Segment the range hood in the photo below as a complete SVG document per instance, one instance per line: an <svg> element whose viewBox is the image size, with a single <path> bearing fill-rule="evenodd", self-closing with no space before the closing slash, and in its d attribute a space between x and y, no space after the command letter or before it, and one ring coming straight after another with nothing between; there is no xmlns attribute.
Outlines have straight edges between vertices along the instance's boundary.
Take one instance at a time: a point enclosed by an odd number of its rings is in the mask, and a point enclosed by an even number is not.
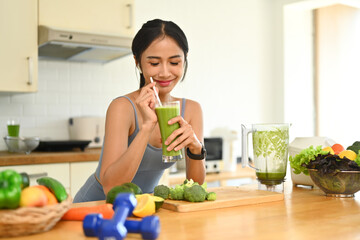
<svg viewBox="0 0 360 240"><path fill-rule="evenodd" d="M131 48L132 40L131 38L98 34L70 31L51 28L44 26L39 26L38 39L39 50L38 48L39 57L44 58L60 60L74 61L89 62L106 63L124 56L131 54Z"/></svg>

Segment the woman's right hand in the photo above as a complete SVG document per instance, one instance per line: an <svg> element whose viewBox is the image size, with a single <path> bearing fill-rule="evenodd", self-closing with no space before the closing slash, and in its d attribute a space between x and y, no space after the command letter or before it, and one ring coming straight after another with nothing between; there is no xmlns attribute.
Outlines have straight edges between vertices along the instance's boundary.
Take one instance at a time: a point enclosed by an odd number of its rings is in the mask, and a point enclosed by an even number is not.
<svg viewBox="0 0 360 240"><path fill-rule="evenodd" d="M154 83L150 83L141 88L140 93L135 102L142 116L143 122L143 126L148 126L152 128L152 130L155 126L157 122L157 117L155 111L156 99L155 94L153 88L156 84L155 81Z"/></svg>

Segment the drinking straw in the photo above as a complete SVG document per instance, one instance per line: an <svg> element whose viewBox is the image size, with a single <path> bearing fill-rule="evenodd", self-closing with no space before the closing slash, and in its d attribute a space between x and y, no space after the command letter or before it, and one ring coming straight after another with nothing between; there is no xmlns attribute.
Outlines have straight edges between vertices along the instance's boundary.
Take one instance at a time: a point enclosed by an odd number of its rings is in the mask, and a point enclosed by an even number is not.
<svg viewBox="0 0 360 240"><path fill-rule="evenodd" d="M157 99L160 106L161 108L162 105L157 92L155 88L155 86L153 86L153 89L155 93L155 95ZM152 77L150 77L150 80L153 84L153 80Z"/></svg>

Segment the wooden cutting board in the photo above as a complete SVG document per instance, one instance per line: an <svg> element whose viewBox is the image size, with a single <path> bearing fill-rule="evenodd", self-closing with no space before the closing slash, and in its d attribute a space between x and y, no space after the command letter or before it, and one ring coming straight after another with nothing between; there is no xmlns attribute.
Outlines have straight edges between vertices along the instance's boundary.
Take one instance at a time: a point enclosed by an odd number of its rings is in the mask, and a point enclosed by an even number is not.
<svg viewBox="0 0 360 240"><path fill-rule="evenodd" d="M241 187L225 186L227 187L209 188L206 190L209 192L215 192L217 195L217 199L214 201L194 202L196 203L186 201L170 200L165 200L162 206L162 208L174 211L181 212L188 212L205 210L238 206L245 205L257 204L261 203L277 201L281 201L285 198L283 193L272 192L254 189L250 189L245 187Z"/></svg>

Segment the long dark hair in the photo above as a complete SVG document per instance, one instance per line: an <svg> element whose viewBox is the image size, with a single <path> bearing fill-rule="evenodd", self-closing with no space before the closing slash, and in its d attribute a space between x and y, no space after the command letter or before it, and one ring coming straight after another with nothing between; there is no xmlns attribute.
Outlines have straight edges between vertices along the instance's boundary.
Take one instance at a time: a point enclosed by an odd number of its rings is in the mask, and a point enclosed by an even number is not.
<svg viewBox="0 0 360 240"><path fill-rule="evenodd" d="M175 40L184 53L185 61L185 68L183 77L181 81L184 79L187 71L188 62L187 61L187 54L189 49L187 39L184 33L179 26L174 23L170 21L166 21L158 19L154 19L145 23L135 36L132 42L132 51L135 58L139 65L141 61L141 57L143 53L156 38L168 36ZM140 88L145 85L145 79L142 73L140 73Z"/></svg>

